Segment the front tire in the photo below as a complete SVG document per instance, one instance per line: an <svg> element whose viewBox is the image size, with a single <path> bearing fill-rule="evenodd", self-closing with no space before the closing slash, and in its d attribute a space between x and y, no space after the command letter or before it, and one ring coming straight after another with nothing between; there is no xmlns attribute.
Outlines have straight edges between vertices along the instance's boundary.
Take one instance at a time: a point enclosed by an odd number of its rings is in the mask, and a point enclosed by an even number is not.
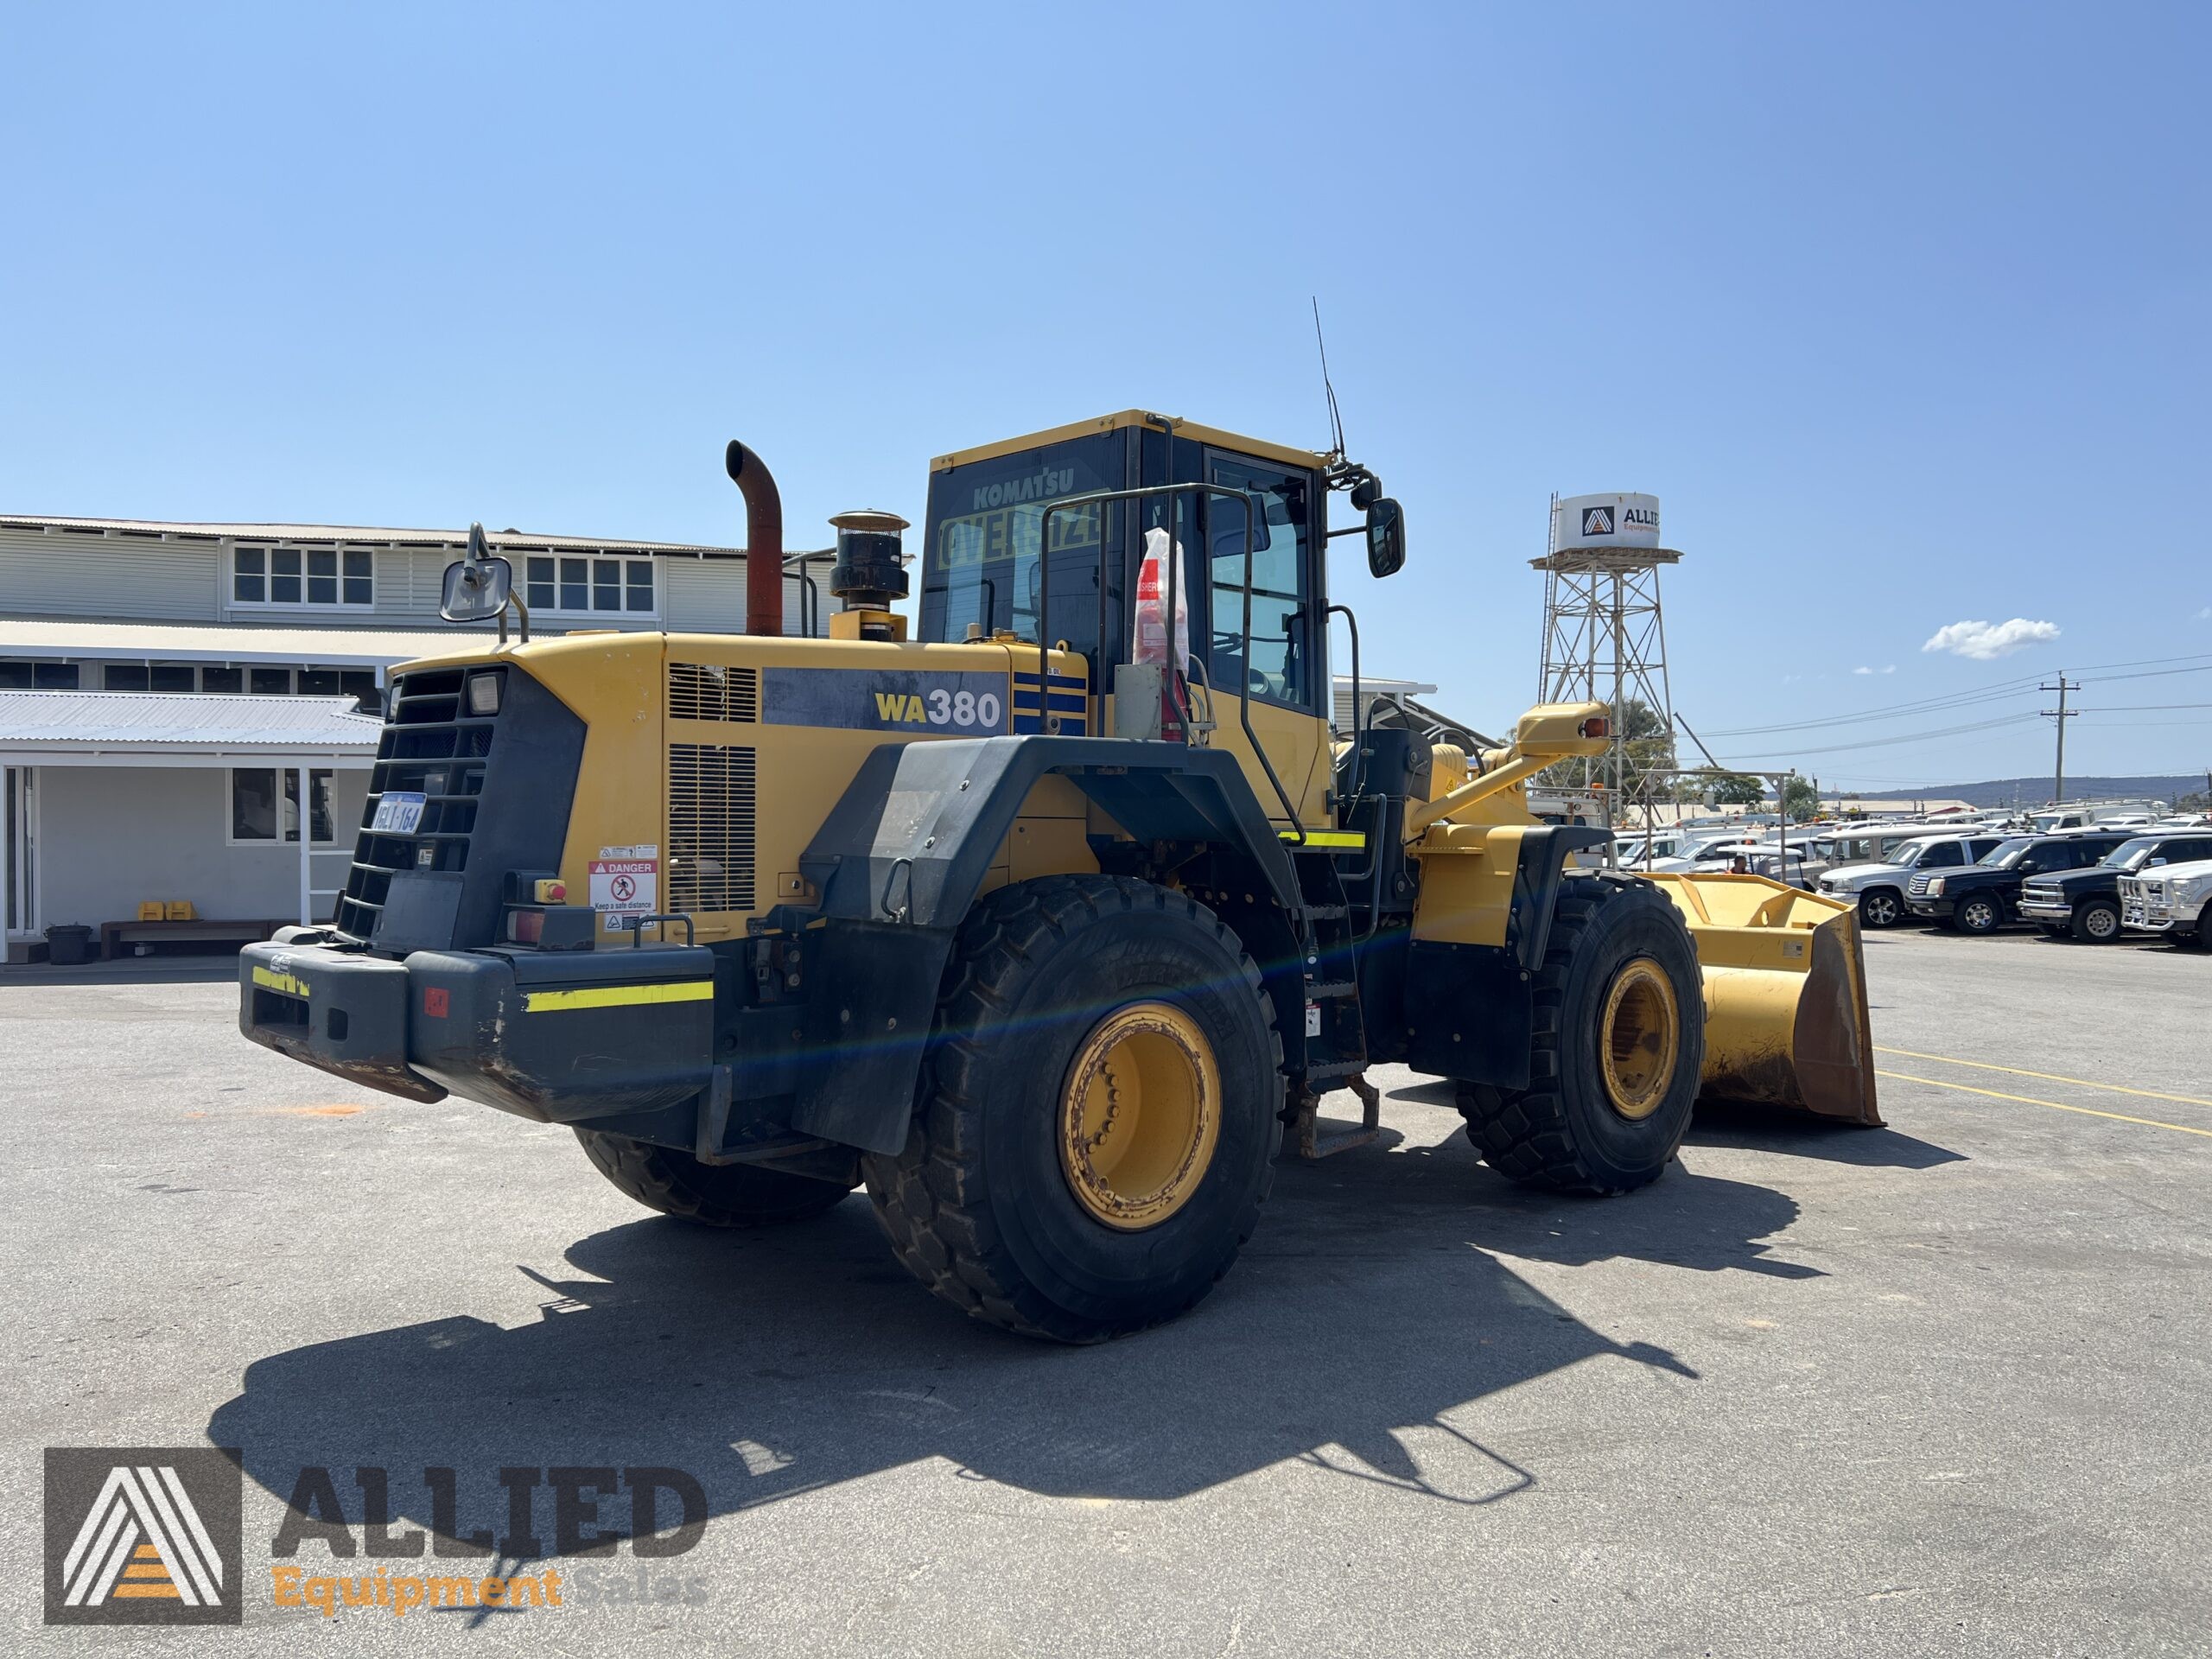
<svg viewBox="0 0 2212 1659"><path fill-rule="evenodd" d="M1704 1051L1704 1001L1700 973L1688 930L1671 902L1650 883L1602 877L1564 883L1534 991L1535 1022L1529 1087L1511 1091L1489 1084L1461 1084L1457 1097L1470 1141L1493 1168L1519 1183L1558 1190L1613 1195L1646 1185L1664 1172L1688 1127L1700 1084Z"/></svg>
<svg viewBox="0 0 2212 1659"><path fill-rule="evenodd" d="M1027 1335L1078 1344L1127 1334L1186 1312L1226 1273L1256 1224L1281 1137L1281 1047L1260 974L1236 937L1210 910L1181 893L1124 877L1059 876L1019 883L982 899L963 924L941 997L907 1143L899 1154L863 1159L869 1198L899 1260L935 1294L980 1320Z"/></svg>
<svg viewBox="0 0 2212 1659"><path fill-rule="evenodd" d="M729 1229L752 1229L804 1220L826 1212L849 1195L851 1185L812 1179L747 1164L708 1165L689 1154L626 1137L577 1128L575 1132L592 1163L620 1191L645 1207L703 1225Z"/></svg>
<svg viewBox="0 0 2212 1659"><path fill-rule="evenodd" d="M1862 893L1859 902L1859 912L1861 922L1867 929L1880 930L1896 926L1904 918L1904 909L1901 898L1893 889L1874 888Z"/></svg>
<svg viewBox="0 0 2212 1659"><path fill-rule="evenodd" d="M2092 899L2076 907L2071 921L2070 931L2074 938L2085 943L2108 944L2119 940L2121 931L2120 912L2116 904L2104 899Z"/></svg>
<svg viewBox="0 0 2212 1659"><path fill-rule="evenodd" d="M2004 907L1999 899L1990 897L1976 895L1958 901L1954 912L1953 925L1956 931L1970 934L1986 934L1993 932L2001 925L2005 918Z"/></svg>

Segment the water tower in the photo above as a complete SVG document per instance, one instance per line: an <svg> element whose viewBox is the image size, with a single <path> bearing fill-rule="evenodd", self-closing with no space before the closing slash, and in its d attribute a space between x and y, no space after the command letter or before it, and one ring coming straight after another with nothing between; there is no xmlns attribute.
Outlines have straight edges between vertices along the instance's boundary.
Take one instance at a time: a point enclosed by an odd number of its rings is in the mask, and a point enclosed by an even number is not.
<svg viewBox="0 0 2212 1659"><path fill-rule="evenodd" d="M1630 701L1645 703L1659 723L1637 739L1662 739L1671 751L1673 720L1665 658L1659 571L1682 556L1661 545L1658 499L1642 493L1602 493L1553 499L1548 554L1530 563L1546 577L1539 699L1546 702L1603 701L1614 710L1613 743L1606 753L1583 763L1583 785L1603 788L1617 824L1637 806L1648 808L1665 785L1658 779L1642 791L1629 788L1625 707Z"/></svg>

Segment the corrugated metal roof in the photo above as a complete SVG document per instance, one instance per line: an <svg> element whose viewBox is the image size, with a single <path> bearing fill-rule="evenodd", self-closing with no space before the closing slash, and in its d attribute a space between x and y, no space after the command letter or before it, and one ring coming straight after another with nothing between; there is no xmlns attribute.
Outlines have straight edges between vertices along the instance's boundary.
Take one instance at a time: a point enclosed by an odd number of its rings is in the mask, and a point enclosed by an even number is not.
<svg viewBox="0 0 2212 1659"><path fill-rule="evenodd" d="M358 714L351 698L0 690L0 746L39 748L94 745L104 748L322 750L352 748L372 753L381 728L380 720Z"/></svg>
<svg viewBox="0 0 2212 1659"><path fill-rule="evenodd" d="M480 647L497 632L491 624L467 627L453 625L430 630L321 629L0 617L0 656L302 664L311 666L374 666Z"/></svg>
<svg viewBox="0 0 2212 1659"><path fill-rule="evenodd" d="M70 532L95 532L149 539L236 540L267 542L466 547L467 530L418 529L288 523L210 523L136 520L63 516L0 514L0 527ZM542 550L569 551L646 552L742 558L746 550L710 544L657 543L623 538L537 534L512 529L487 533L486 540L494 551ZM809 561L834 559L834 549L810 550Z"/></svg>

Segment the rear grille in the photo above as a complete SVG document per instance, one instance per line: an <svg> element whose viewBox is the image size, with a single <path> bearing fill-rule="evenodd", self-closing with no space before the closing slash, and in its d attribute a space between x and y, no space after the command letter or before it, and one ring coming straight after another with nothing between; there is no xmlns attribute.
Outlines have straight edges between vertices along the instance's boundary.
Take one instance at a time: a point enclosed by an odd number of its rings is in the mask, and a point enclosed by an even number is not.
<svg viewBox="0 0 2212 1659"><path fill-rule="evenodd" d="M471 716L461 709L464 669L425 669L397 678L391 688L353 861L334 917L339 931L358 938L371 938L394 874L402 870L461 872L466 868L497 716ZM410 835L373 832L369 827L385 793L393 791L419 792L426 798L421 822Z"/></svg>
<svg viewBox="0 0 2212 1659"><path fill-rule="evenodd" d="M674 719L753 723L758 719L759 685L757 671L752 668L676 663L668 666L669 715Z"/></svg>
<svg viewBox="0 0 2212 1659"><path fill-rule="evenodd" d="M672 743L669 747L669 910L686 913L752 910L754 905L755 867L756 752L750 747Z"/></svg>

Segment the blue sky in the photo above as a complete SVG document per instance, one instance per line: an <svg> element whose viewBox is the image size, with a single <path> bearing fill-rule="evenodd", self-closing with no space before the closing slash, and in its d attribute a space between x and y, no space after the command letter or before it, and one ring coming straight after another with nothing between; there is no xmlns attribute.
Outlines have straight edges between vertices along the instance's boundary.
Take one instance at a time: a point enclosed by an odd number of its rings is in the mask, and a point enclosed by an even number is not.
<svg viewBox="0 0 2212 1659"><path fill-rule="evenodd" d="M2035 710L2034 679L2129 663L2191 671L2091 683L2069 738L2071 772L2199 769L2212 763L2212 688L2211 553L2208 553L2208 16L2196 6L1180 8L400 7L10 10L1 29L0 168L15 233L0 281L0 510L124 516L490 525L732 540L741 518L719 454L741 435L777 469L796 546L833 511L866 503L918 516L931 454L1132 404L1297 442L1325 442L1307 302L1319 296L1351 446L1405 504L1413 549L1405 573L1377 586L1343 543L1337 594L1358 607L1371 671L1433 680L1463 718L1502 726L1535 694L1544 511L1551 491L1650 490L1685 560L1666 586L1675 703L1719 752L1872 789L2047 769L2049 721L1893 741ZM1784 733L1746 731L1916 703L1924 712ZM1923 649L1952 624L2055 628L1948 635L2004 656ZM2016 680L2031 686L1967 706L1942 701Z"/></svg>

